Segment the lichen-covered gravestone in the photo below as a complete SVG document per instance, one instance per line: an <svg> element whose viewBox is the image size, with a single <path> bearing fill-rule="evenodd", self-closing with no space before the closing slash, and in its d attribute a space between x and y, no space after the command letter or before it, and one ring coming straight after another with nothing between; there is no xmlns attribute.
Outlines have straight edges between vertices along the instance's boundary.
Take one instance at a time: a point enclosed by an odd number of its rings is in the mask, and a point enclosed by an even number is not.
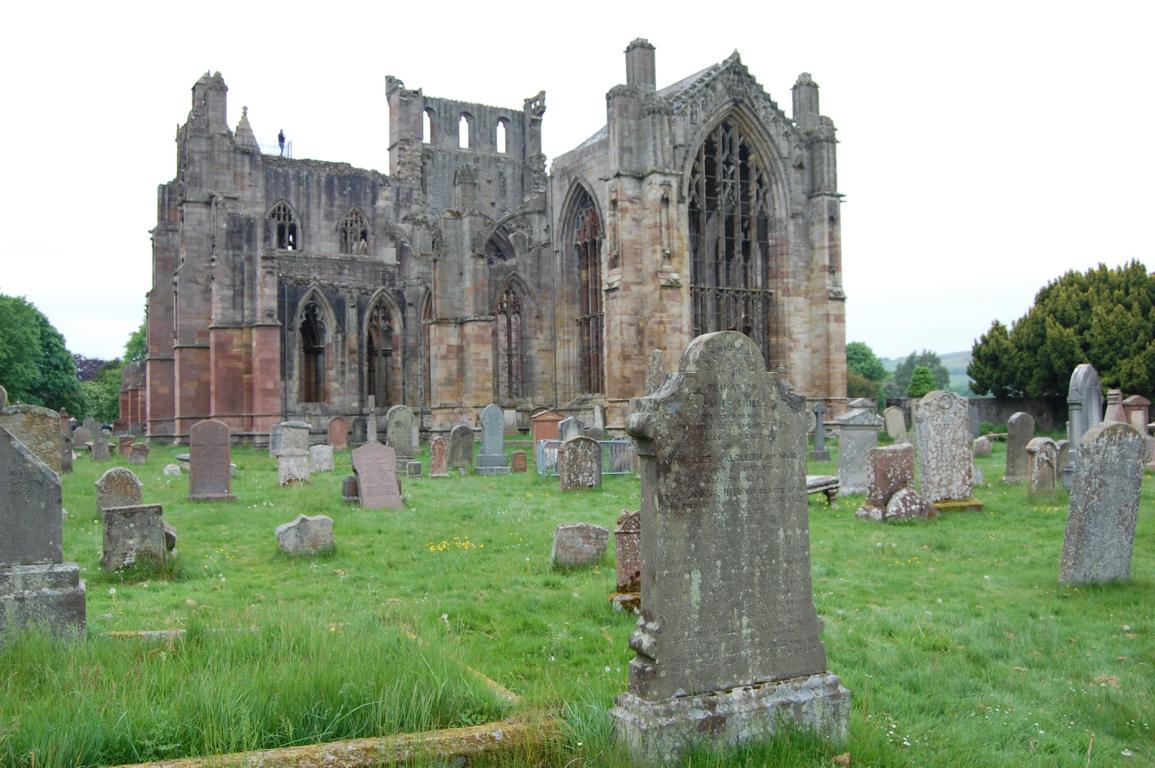
<svg viewBox="0 0 1155 768"><path fill-rule="evenodd" d="M386 444L393 448L397 461L406 462L414 456L413 434L414 420L414 413L407 405L399 404L390 407L386 413Z"/></svg>
<svg viewBox="0 0 1155 768"><path fill-rule="evenodd" d="M372 440L357 448L352 453L352 463L357 479L359 504L363 509L398 509L404 507L396 472L396 455L391 447Z"/></svg>
<svg viewBox="0 0 1155 768"><path fill-rule="evenodd" d="M33 405L17 404L0 409L0 426L6 429L58 475L61 471L61 441L60 418L58 413L49 409Z"/></svg>
<svg viewBox="0 0 1155 768"><path fill-rule="evenodd" d="M973 440L973 455L976 457L988 457L992 455L993 451L993 443L989 437L981 436Z"/></svg>
<svg viewBox="0 0 1155 768"><path fill-rule="evenodd" d="M914 472L914 448L906 442L893 445L873 448L869 450L869 469L867 497L863 505L856 513L858 518L876 521L917 518L924 519L935 513L935 509L919 497L913 488ZM909 491L898 504L891 506L892 499L902 491Z"/></svg>
<svg viewBox="0 0 1155 768"><path fill-rule="evenodd" d="M559 439L563 442L573 437L579 436L583 436L585 431L585 425L579 418L570 416L558 422L558 429Z"/></svg>
<svg viewBox="0 0 1155 768"><path fill-rule="evenodd" d="M921 496L939 509L981 509L982 503L973 498L973 444L969 429L967 400L954 393L936 390L927 394L919 401L915 416Z"/></svg>
<svg viewBox="0 0 1155 768"><path fill-rule="evenodd" d="M527 471L528 467L528 456L526 451L514 451L511 455L511 472L516 473L523 473Z"/></svg>
<svg viewBox="0 0 1155 768"><path fill-rule="evenodd" d="M582 490L601 487L602 481L602 451L598 441L584 436L577 436L564 441L558 450L557 466L561 490Z"/></svg>
<svg viewBox="0 0 1155 768"><path fill-rule="evenodd" d="M330 445L323 444L310 446L309 452L310 468L310 472L331 472L334 468L334 448Z"/></svg>
<svg viewBox="0 0 1155 768"><path fill-rule="evenodd" d="M329 551L334 548L333 519L324 515L308 516L301 514L294 520L276 527L275 532L280 550L291 556L314 555Z"/></svg>
<svg viewBox="0 0 1155 768"><path fill-rule="evenodd" d="M311 468L310 454L306 451L289 448L287 442L282 444L282 449L277 453L278 471L278 481L280 486L285 486L310 482Z"/></svg>
<svg viewBox="0 0 1155 768"><path fill-rule="evenodd" d="M232 501L231 486L231 452L229 427L223 422L213 419L207 419L194 424L189 433L190 450L189 455L189 499L195 501Z"/></svg>
<svg viewBox="0 0 1155 768"><path fill-rule="evenodd" d="M137 476L129 469L122 467L113 467L102 474L95 484L97 492L97 509L102 510L115 507L132 506L141 504L143 485Z"/></svg>
<svg viewBox="0 0 1155 768"><path fill-rule="evenodd" d="M864 409L856 409L836 418L839 428L839 441L838 464L839 492L845 494L853 494L865 492L869 481L869 451L877 445L879 431L883 424L883 420L871 411Z"/></svg>
<svg viewBox="0 0 1155 768"><path fill-rule="evenodd" d="M574 524L561 524L556 527L551 556L551 565L564 568L584 567L598 563L604 555L608 545L609 531L597 525L586 523L576 523Z"/></svg>
<svg viewBox="0 0 1155 768"><path fill-rule="evenodd" d="M646 381L645 382L645 393L651 394L657 391L664 383L668 375L667 372L664 351L655 349L650 352Z"/></svg>
<svg viewBox="0 0 1155 768"><path fill-rule="evenodd" d="M162 505L125 505L103 509L103 553L100 566L107 571L116 571L139 563L162 567L167 562L168 548Z"/></svg>
<svg viewBox="0 0 1155 768"><path fill-rule="evenodd" d="M1104 422L1088 430L1082 437L1078 450L1079 462L1074 474L1061 560L1059 581L1063 584L1098 583L1129 579L1143 474L1142 463L1146 448L1143 438L1131 425L1115 422Z"/></svg>
<svg viewBox="0 0 1155 768"><path fill-rule="evenodd" d="M885 408L884 415L885 425L888 436L896 441L903 442L907 441L907 433L904 412L900 408L893 406Z"/></svg>
<svg viewBox="0 0 1155 768"><path fill-rule="evenodd" d="M439 435L432 438L429 443L430 451L430 478L448 477L450 440L444 436Z"/></svg>
<svg viewBox="0 0 1155 768"><path fill-rule="evenodd" d="M7 633L29 625L43 624L56 634L83 633L86 620L85 589L77 564L64 562L62 552L61 478L10 432L0 426L0 528L4 532L0 539L0 640Z"/></svg>
<svg viewBox="0 0 1155 768"><path fill-rule="evenodd" d="M1026 448L1028 443L1034 438L1035 428L1035 420L1030 414L1023 412L1015 412L1008 421L1006 464L1004 478L1004 482L1010 484L1017 484L1025 481L1027 472L1027 461Z"/></svg>
<svg viewBox="0 0 1155 768"><path fill-rule="evenodd" d="M450 436L450 444L448 465L450 469L460 469L467 472L472 469L474 437L472 428L465 424L459 424L452 429Z"/></svg>
<svg viewBox="0 0 1155 768"><path fill-rule="evenodd" d="M617 584L616 588L619 593L635 593L640 591L641 570L642 566L641 560L640 537L641 530L640 513L623 510L617 519L617 526L614 532L615 538L615 551Z"/></svg>
<svg viewBox="0 0 1155 768"><path fill-rule="evenodd" d="M144 443L133 443L131 451L128 460L130 465L146 465L148 457L150 453L150 448L148 444Z"/></svg>
<svg viewBox="0 0 1155 768"><path fill-rule="evenodd" d="M805 482L806 454L805 401L766 368L756 344L743 334L728 331L697 337L686 350L678 372L655 395L635 400L626 428L638 442L642 482L642 608L630 645L637 655L629 664L630 686L612 711L618 735L639 763L666 762L699 741L719 745L766 737L788 723L842 742L847 734L851 697L835 675L829 674L812 592Z"/></svg>
<svg viewBox="0 0 1155 768"><path fill-rule="evenodd" d="M482 437L480 450L475 469L478 474L509 474L509 461L505 453L504 444L504 414L502 408L495 404L489 404L481 412Z"/></svg>
<svg viewBox="0 0 1155 768"><path fill-rule="evenodd" d="M1057 444L1049 438L1043 437L1038 437L1031 439L1024 450L1027 457L1026 480L1028 494L1029 498L1045 498L1055 492L1059 473L1058 467L1059 457L1059 450Z"/></svg>

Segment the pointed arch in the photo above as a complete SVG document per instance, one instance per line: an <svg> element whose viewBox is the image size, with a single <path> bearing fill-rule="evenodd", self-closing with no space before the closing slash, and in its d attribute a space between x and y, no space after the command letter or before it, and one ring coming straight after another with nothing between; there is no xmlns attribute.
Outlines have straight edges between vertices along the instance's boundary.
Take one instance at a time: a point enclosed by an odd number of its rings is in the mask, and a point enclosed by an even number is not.
<svg viewBox="0 0 1155 768"><path fill-rule="evenodd" d="M498 288L493 308L494 324L494 374L495 401L501 404L511 404L529 396L527 368L531 335L530 328L533 314L533 300L528 285L515 271L509 275Z"/></svg>
<svg viewBox="0 0 1155 768"><path fill-rule="evenodd" d="M297 376L298 403L326 403L330 389L328 379L329 362L333 354L333 336L336 328L335 315L329 302L318 285L311 285L304 293L299 301L293 327L296 338Z"/></svg>
<svg viewBox="0 0 1155 768"><path fill-rule="evenodd" d="M300 249L300 228L299 219L291 205L283 199L276 202L269 210L266 217L268 223L266 241L274 248L278 250L296 251Z"/></svg>
<svg viewBox="0 0 1155 768"><path fill-rule="evenodd" d="M604 219L597 205L596 197L583 181L575 180L571 187L567 202L563 209L562 227L563 237L562 270L574 275L576 337L578 358L576 362L577 389L580 393L595 394L604 392L603 338L604 334L604 314L602 290L602 244L604 240Z"/></svg>
<svg viewBox="0 0 1155 768"><path fill-rule="evenodd" d="M363 255L369 253L369 230L366 218L358 208L354 207L347 212L338 227L339 253L351 255L356 254Z"/></svg>
<svg viewBox="0 0 1155 768"><path fill-rule="evenodd" d="M433 291L426 287L420 303L420 318L422 349L422 403L424 407L429 407L432 403L432 346L431 341L433 314Z"/></svg>
<svg viewBox="0 0 1155 768"><path fill-rule="evenodd" d="M367 404L369 396L373 396L378 409L402 402L403 398L402 382L404 341L402 309L386 289L380 288L371 296L365 307L362 328L364 371L364 399Z"/></svg>

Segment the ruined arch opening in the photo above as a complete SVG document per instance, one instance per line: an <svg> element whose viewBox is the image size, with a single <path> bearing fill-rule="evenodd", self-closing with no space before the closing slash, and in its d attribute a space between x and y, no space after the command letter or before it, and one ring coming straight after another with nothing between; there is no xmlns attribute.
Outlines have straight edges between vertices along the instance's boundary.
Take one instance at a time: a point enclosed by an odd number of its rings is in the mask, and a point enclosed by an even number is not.
<svg viewBox="0 0 1155 768"><path fill-rule="evenodd" d="M494 310L495 390L496 403L510 404L528 395L526 383L526 324L528 310L525 292L516 280L510 280L498 296Z"/></svg>
<svg viewBox="0 0 1155 768"><path fill-rule="evenodd" d="M604 317L601 268L601 248L603 233L601 219L590 195L582 188L572 210L569 248L577 273L577 291L578 388L582 393L595 394L604 392L603 352Z"/></svg>
<svg viewBox="0 0 1155 768"><path fill-rule="evenodd" d="M317 300L313 299L306 302L298 328L300 366L299 371L299 403L324 403L326 398L325 385L326 332L323 309Z"/></svg>
<svg viewBox="0 0 1155 768"><path fill-rule="evenodd" d="M291 209L288 204L282 201L276 204L271 211L268 218L271 226L271 239L276 249L294 251L299 249L298 234L298 228Z"/></svg>
<svg viewBox="0 0 1155 768"><path fill-rule="evenodd" d="M365 340L365 395L374 397L378 409L401 402L401 335L390 307L384 299L377 299L368 312Z"/></svg>

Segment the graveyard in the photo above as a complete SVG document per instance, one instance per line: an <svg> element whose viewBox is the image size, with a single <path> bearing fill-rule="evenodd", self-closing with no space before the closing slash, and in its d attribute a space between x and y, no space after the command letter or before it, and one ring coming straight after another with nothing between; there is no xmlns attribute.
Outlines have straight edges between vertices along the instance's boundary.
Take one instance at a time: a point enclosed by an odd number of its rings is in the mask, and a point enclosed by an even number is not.
<svg viewBox="0 0 1155 768"><path fill-rule="evenodd" d="M353 472L349 450L334 452L333 469L281 487L277 460L264 448L232 446L231 501L190 501L190 475L164 473L186 448L154 444L145 465L130 465L141 482L139 504L160 506L178 541L163 569L141 565L105 572L96 482L112 466L130 466L126 457L100 463L81 453L63 479L63 551L87 583L87 640L53 640L32 633L0 647L0 756L11 765L114 765L451 729L522 719L535 735L470 759L469 765L628 766L636 763L616 742L610 709L627 688L636 616L613 606L615 544L592 566L564 568L550 564L556 526L583 521L613 531L620 512L639 508L642 487L636 474L604 475L598 488L562 491L556 478L535 473L484 474L456 471L431 478L427 443L414 456L426 467L420 478L400 475L403 508L370 509L342 502L342 480ZM856 518L864 494L841 493L829 506L821 494L808 496L811 580L829 669L851 693L848 738L837 744L787 729L772 741L712 752L700 747L681 758L682 765L1063 766L1152 764L1155 702L1155 494L1149 474L1144 481L1129 580L1105 585L1059 585L1068 503L1066 490L1030 499L1024 484L1004 484L1007 442L999 440L974 465L987 481L972 488L982 508L895 524ZM279 551L274 529L302 515L330 516L335 546L315 556L289 556ZM830 459L808 462L807 474L838 475L840 444L836 437L825 442ZM510 435L501 450L533 452L529 439ZM410 764L447 765L434 758Z"/></svg>

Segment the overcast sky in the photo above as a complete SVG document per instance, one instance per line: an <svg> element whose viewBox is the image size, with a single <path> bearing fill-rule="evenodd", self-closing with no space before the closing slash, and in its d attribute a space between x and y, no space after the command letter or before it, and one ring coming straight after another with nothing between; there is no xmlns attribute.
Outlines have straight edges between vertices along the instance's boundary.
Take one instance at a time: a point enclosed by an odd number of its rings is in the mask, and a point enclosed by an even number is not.
<svg viewBox="0 0 1155 768"><path fill-rule="evenodd" d="M26 296L63 333L71 351L104 359L119 355L130 332L140 323L151 274L149 231L156 223L156 187L176 174L175 128L188 117L192 85L205 70L221 71L229 88L229 125L235 127L245 104L258 139L271 145L283 127L297 158L318 158L386 171L388 117L383 78L389 73L430 95L515 107L543 88L548 93L543 145L552 160L605 124L605 91L625 79L623 49L633 37L646 37L656 46L659 88L720 60L737 48L750 71L788 115L796 75L807 70L820 86L821 108L837 125L848 341L865 341L881 356L899 356L924 347L942 353L967 349L995 318L1008 323L1025 313L1039 287L1066 271L1138 259L1155 269L1146 229L1155 205L1152 78L1155 5L1148 2L788 3L426 3L417 11L398 3L201 2L128 6L117 3L17 3L6 11L0 56L6 105L0 131L5 160L0 205L5 245L0 264L0 293Z"/></svg>

